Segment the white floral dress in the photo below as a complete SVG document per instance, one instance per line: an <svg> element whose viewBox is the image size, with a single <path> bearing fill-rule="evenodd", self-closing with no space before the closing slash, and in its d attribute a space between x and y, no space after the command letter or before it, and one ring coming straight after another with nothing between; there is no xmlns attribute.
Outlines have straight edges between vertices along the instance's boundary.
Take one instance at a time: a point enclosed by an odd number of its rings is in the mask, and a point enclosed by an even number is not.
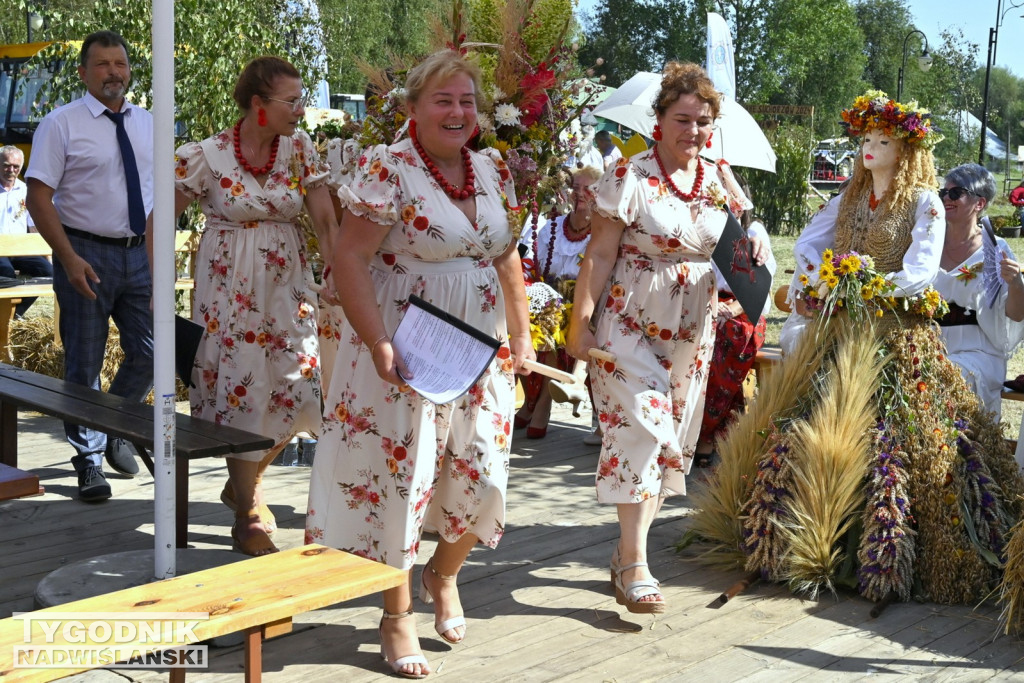
<svg viewBox="0 0 1024 683"><path fill-rule="evenodd" d="M319 303L318 329L322 386L325 396L329 390L329 383L341 338L340 334L344 316L343 308L339 305L328 303L321 299ZM357 141L353 139L343 140L335 138L328 143L326 158L329 169L328 185L335 195L340 187L351 183L361 150ZM344 276L337 276L332 280L336 285L344 282ZM329 263L329 255L325 255L325 263Z"/></svg>
<svg viewBox="0 0 1024 683"><path fill-rule="evenodd" d="M591 361L589 369L603 440L596 480L599 503L636 503L648 498L685 493L685 474L689 471L701 424L708 369L714 342L714 310L717 303L716 279L710 259L725 226L727 195L713 165L705 163L703 191L695 201L686 204L666 184L650 151L617 162L598 183L596 209L604 217L617 219L626 224L610 279L597 310L596 338L600 347L616 355L616 362Z"/></svg>
<svg viewBox="0 0 1024 683"><path fill-rule="evenodd" d="M294 221L301 211L306 191L326 181L327 174L306 133L299 131L292 138L280 137L277 160L263 188L235 159L231 131L223 131L201 142L185 144L177 150L176 189L198 201L207 220L196 257L196 286L193 319L207 327L196 358L195 387L189 391L193 416L272 437L278 445L291 439L298 431L320 432L321 395L317 337L315 284L307 261L304 235ZM247 460L260 460L265 451L232 455Z"/></svg>
<svg viewBox="0 0 1024 683"><path fill-rule="evenodd" d="M392 226L369 267L387 332L393 334L405 311L409 294L417 295L502 341L498 356L469 393L453 402L437 405L378 378L370 350L347 321L342 325L340 346L324 411L324 428L311 476L305 541L321 543L408 570L415 562L422 529L435 531L452 543L468 532L477 536L486 546L495 547L503 532L514 386L501 287L492 263L514 241L507 219L507 205L516 201L505 164L477 153L471 154L476 183L477 220L472 223L441 191L407 139L390 146L374 146L360 158L352 185L339 188L339 196L345 208L378 224Z"/></svg>

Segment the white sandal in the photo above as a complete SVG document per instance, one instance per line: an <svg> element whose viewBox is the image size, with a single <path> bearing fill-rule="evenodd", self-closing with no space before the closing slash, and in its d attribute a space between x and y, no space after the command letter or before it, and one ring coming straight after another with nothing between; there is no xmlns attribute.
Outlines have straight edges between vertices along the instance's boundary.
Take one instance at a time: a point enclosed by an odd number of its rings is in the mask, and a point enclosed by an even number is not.
<svg viewBox="0 0 1024 683"><path fill-rule="evenodd" d="M456 639L447 638L444 634L449 631L458 628L465 628L467 625L464 615L457 615L441 622L437 622L435 617L435 630L442 639L451 644L458 644L464 641L465 635L464 630L462 638ZM425 604L429 605L434 603L434 598L426 586L425 575L427 571L431 572L434 576L442 580L449 581L456 581L456 575L442 575L434 569L430 559L425 565L421 575L421 586L419 594L420 600Z"/></svg>
<svg viewBox="0 0 1024 683"><path fill-rule="evenodd" d="M660 583L655 579L640 580L632 582L624 587L622 581L622 574L631 569L648 566L647 562L638 562L618 567L618 574L615 579L615 589L617 603L626 607L630 613L657 614L665 612L666 606L660 589ZM661 596L662 600L644 601L643 598L656 595Z"/></svg>
<svg viewBox="0 0 1024 683"><path fill-rule="evenodd" d="M390 613L385 610L382 616L381 624L379 628L379 635L381 642L381 656L384 661L388 663L394 673L401 677L411 679L421 679L430 674L428 662L423 653L403 656L390 660L386 652L386 648L382 631L384 619L395 620L410 617L415 613L411 610L395 614ZM413 664L419 664L429 669L425 673L415 674L409 672L403 671L403 667Z"/></svg>

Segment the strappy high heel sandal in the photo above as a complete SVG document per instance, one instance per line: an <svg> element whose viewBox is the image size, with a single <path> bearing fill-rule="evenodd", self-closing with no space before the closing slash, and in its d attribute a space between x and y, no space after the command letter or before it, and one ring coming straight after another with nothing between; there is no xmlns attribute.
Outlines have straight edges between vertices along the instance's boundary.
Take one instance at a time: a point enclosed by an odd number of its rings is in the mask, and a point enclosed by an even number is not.
<svg viewBox="0 0 1024 683"><path fill-rule="evenodd" d="M276 521L275 517L269 508L265 503L260 503L259 510L260 517L264 524L264 530L268 535L272 535L277 529ZM234 491L229 480L227 480L220 495L221 502L234 512L237 512L238 505L234 497ZM257 486L261 483L258 479Z"/></svg>
<svg viewBox="0 0 1024 683"><path fill-rule="evenodd" d="M452 639L445 636L446 632L460 627L466 628L466 621L464 615L458 615L450 618L439 623L435 614L435 630L442 639L451 644L459 644L465 639L465 631L460 639ZM419 597L422 602L429 605L435 602L433 597L426 585L425 573L428 571L441 580L450 581L456 581L456 575L444 575L439 573L432 567L432 560L427 562L421 574L421 585Z"/></svg>
<svg viewBox="0 0 1024 683"><path fill-rule="evenodd" d="M256 557L279 552L279 550L265 533L261 537L256 531L243 539L238 530L240 525L244 525L260 519L256 511L250 511L249 516L236 516L235 521L231 529L232 549L249 556Z"/></svg>
<svg viewBox="0 0 1024 683"><path fill-rule="evenodd" d="M666 606L660 589L660 583L656 579L642 580L632 582L623 587L622 574L631 569L648 566L647 562L637 562L618 567L618 572L614 583L617 603L626 607L627 611L632 613L651 614L659 614L665 612ZM662 596L662 600L644 601L643 597L654 596Z"/></svg>
<svg viewBox="0 0 1024 683"><path fill-rule="evenodd" d="M423 653L402 656L394 658L389 657L383 634L384 619L395 620L410 617L415 613L411 610L395 614L390 613L385 610L382 615L381 623L378 630L381 643L381 656L391 668L394 674L407 679L421 679L430 674L429 665ZM404 666L419 664L428 669L425 673L416 674L402 670Z"/></svg>

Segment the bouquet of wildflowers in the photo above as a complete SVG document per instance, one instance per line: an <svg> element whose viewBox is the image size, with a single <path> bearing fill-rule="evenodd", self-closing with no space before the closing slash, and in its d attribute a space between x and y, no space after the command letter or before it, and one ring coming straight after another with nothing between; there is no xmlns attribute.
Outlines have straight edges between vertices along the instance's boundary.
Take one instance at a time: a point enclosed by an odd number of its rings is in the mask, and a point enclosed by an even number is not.
<svg viewBox="0 0 1024 683"><path fill-rule="evenodd" d="M808 309L828 317L845 308L854 320L864 316L883 317L887 312L896 313L907 312L930 318L940 318L948 312L948 306L941 296L933 287L929 286L920 294L908 297L897 295L898 289L896 284L877 271L872 257L852 251L847 253L836 254L829 248L822 253L821 264L816 273L799 275L799 280Z"/></svg>

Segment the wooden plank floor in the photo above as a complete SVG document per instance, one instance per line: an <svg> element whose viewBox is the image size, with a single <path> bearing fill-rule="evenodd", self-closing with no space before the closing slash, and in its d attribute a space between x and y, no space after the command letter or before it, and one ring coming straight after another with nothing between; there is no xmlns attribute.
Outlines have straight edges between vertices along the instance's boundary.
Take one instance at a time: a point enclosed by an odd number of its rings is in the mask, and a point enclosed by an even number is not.
<svg viewBox="0 0 1024 683"><path fill-rule="evenodd" d="M669 608L660 618L630 614L616 604L608 583L607 563L617 534L614 508L596 505L593 484L598 449L581 444L590 420L558 409L544 440L514 439L506 535L497 550L475 549L460 576L462 600L469 614L466 643L451 648L432 632L432 612L416 602L422 645L436 672L429 680L472 681L848 681L864 679L946 681L1012 680L1024 672L1024 648L1018 640L996 636L997 610L990 602L976 609L911 603L892 606L878 619L869 618L870 604L853 594L828 595L814 601L797 598L780 585L760 585L718 609L707 606L742 574L722 572L679 557L672 547L687 528L688 499L670 498L651 532L650 558L654 574L661 579ZM146 473L133 480L110 478L115 497L99 506L79 503L61 423L28 412L20 416L20 466L38 474L47 494L0 504L0 616L32 609L35 583L60 566L108 552L152 548L152 480ZM378 653L379 599L373 597L296 617L294 633L265 644L264 669L267 682L374 681L391 679ZM194 460L191 470L190 545L201 548L229 548L231 514L218 500L226 474L222 459ZM273 467L264 481L281 529L274 538L283 548L301 545L309 469ZM242 681L242 647L213 648L210 670L188 674L190 683ZM89 672L72 680L105 683L166 680L166 672L123 670ZM434 543L426 539L423 556L428 558Z"/></svg>

